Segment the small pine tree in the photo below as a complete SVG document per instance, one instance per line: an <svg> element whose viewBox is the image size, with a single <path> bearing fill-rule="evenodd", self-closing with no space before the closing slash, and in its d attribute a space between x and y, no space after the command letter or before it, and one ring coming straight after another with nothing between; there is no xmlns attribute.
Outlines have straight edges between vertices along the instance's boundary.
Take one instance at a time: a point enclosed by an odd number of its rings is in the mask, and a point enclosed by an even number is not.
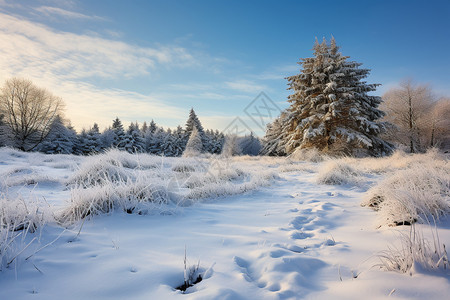
<svg viewBox="0 0 450 300"><path fill-rule="evenodd" d="M116 118L113 122L112 126L112 130L114 133L114 139L112 145L112 146L117 148L120 150L125 150L125 134L124 129L122 123L118 117L116 117Z"/></svg>
<svg viewBox="0 0 450 300"><path fill-rule="evenodd" d="M144 121L144 123L143 123L141 131L143 135L147 132L149 128L147 124L148 123Z"/></svg>
<svg viewBox="0 0 450 300"><path fill-rule="evenodd" d="M225 137L225 141L222 150L221 155L227 157L238 155L242 155L242 150L239 145L237 136L233 134L234 135L228 135Z"/></svg>
<svg viewBox="0 0 450 300"><path fill-rule="evenodd" d="M198 156L201 154L203 147L202 140L200 134L200 133L197 129L197 127L194 127L189 138L188 142L187 142L185 151L183 153L183 157L193 157Z"/></svg>
<svg viewBox="0 0 450 300"><path fill-rule="evenodd" d="M87 130L87 141L86 146L88 152L91 153L97 153L101 151L102 149L101 145L99 128L97 123L94 123L92 127L88 132Z"/></svg>
<svg viewBox="0 0 450 300"><path fill-rule="evenodd" d="M193 108L191 108L188 119L186 123L186 132L189 136L191 134L194 129L195 127L199 133L203 134L204 130L202 125L195 112Z"/></svg>
<svg viewBox="0 0 450 300"><path fill-rule="evenodd" d="M154 133L158 127L157 126L153 119L152 119L148 127L148 131L151 133Z"/></svg>

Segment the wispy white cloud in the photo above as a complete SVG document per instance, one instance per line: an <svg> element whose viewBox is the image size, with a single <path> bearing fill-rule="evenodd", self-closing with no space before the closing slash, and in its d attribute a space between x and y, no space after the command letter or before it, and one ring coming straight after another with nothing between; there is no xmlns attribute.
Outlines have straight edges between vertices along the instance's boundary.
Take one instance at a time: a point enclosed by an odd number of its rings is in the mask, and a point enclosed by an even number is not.
<svg viewBox="0 0 450 300"><path fill-rule="evenodd" d="M105 21L106 19L102 17L93 15L87 15L77 12L71 11L57 7L47 6L41 6L36 8L35 9L35 10L47 16L52 17L68 18L73 19L88 20Z"/></svg>
<svg viewBox="0 0 450 300"><path fill-rule="evenodd" d="M19 76L29 78L38 85L47 88L64 99L67 105L67 115L78 129L96 122L103 126L109 125L112 119L117 115L125 120L137 120L156 116L167 119L185 119L185 113L168 103L149 96L117 89L103 89L87 83L92 79L111 78L117 80L125 77L150 76L161 68L185 66L196 63L192 54L182 47L159 46L158 48L147 48L99 37L52 30L46 26L6 14L0 13L0 39L2 43L0 50L0 80L3 84L5 79L15 76Z"/></svg>
<svg viewBox="0 0 450 300"><path fill-rule="evenodd" d="M269 89L266 85L259 84L254 82L255 81L247 80L234 80L236 81L231 81L225 82L225 85L230 89L246 93L254 94L259 92L266 91Z"/></svg>
<svg viewBox="0 0 450 300"><path fill-rule="evenodd" d="M265 71L260 74L256 74L252 77L258 80L282 80L286 77L291 75L298 74L300 70L300 65L294 63L292 64L282 66L278 66L271 69Z"/></svg>
<svg viewBox="0 0 450 300"><path fill-rule="evenodd" d="M111 78L118 77L130 77L150 74L156 64L166 67L173 65L181 66L195 63L195 59L186 49L179 47L160 46L159 48L144 48L118 41L111 40L93 36L54 31L42 25L0 13L0 39L5 42L0 50L1 55L0 62L5 71L9 70L15 72L27 70L31 70L37 73L55 73L63 79L75 79L93 77Z"/></svg>

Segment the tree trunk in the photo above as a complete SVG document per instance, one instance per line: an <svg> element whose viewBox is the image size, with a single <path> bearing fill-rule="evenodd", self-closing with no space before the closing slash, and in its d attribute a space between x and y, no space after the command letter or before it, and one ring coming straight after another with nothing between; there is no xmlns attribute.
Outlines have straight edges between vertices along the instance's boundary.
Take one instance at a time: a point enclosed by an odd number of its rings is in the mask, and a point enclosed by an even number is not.
<svg viewBox="0 0 450 300"><path fill-rule="evenodd" d="M408 98L409 118L409 122L410 140L410 151L411 153L415 153L414 148L414 143L413 138L414 140L413 133L413 116L412 103L412 99L409 89L408 92Z"/></svg>

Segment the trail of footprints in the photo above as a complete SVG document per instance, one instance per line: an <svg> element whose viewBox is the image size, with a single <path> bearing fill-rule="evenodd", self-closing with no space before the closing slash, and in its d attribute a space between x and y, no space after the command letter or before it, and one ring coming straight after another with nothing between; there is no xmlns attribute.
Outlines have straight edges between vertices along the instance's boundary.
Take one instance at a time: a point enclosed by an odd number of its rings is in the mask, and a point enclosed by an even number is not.
<svg viewBox="0 0 450 300"><path fill-rule="evenodd" d="M308 193L297 193L289 196L299 200L297 208L290 209L287 213L296 214L286 228L280 228L281 231L285 231L292 243L272 244L270 248L259 249L253 254L258 258L252 263L241 257L235 256L234 261L240 271L242 276L246 281L254 283L260 288L264 288L277 293L282 299L293 297L302 291L294 291L291 287L303 288L303 293L312 287L311 280L306 279L326 265L326 263L309 255L309 251L318 251L322 247L334 246L336 243L329 231L336 227L339 217L339 211L335 210L340 206L324 200L320 201L314 199L324 199L324 193ZM339 197L344 196L339 193L325 192L326 197ZM293 285L287 284L284 289L280 282L292 281Z"/></svg>

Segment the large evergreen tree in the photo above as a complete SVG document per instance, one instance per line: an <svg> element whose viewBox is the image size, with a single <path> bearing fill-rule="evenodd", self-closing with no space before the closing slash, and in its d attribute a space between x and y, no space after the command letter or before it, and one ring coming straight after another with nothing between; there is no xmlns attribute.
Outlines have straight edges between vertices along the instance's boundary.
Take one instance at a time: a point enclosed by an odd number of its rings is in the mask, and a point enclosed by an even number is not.
<svg viewBox="0 0 450 300"><path fill-rule="evenodd" d="M377 136L384 131L385 124L377 121L384 116L383 112L377 108L381 102L381 97L368 95L369 92L375 91L378 84L368 84L362 80L368 76L370 69L360 69L361 63L346 60L350 57L341 55L333 37L329 45L325 40L320 44L316 41L314 48L314 57L301 59L301 73L287 78L289 82L289 88L293 93L287 98L291 105L288 109L288 122L287 135L283 137L287 154L292 153L295 149L314 147L325 152L338 152L352 155L367 154L378 156L392 152L392 146Z"/></svg>

